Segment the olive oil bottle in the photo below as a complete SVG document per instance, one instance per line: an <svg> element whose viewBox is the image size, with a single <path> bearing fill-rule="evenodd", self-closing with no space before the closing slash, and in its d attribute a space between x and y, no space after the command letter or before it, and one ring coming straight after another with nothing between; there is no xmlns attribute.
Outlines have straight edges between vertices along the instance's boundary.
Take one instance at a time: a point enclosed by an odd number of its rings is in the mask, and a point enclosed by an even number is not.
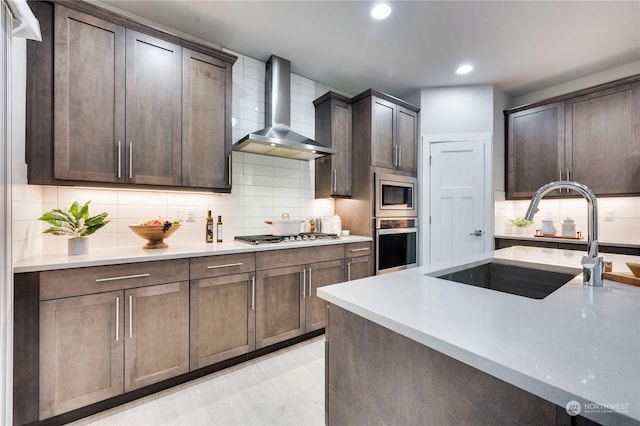
<svg viewBox="0 0 640 426"><path fill-rule="evenodd" d="M222 216L218 216L217 219L217 224L216 231L217 241L218 243L223 242L223 225L221 217Z"/></svg>
<svg viewBox="0 0 640 426"><path fill-rule="evenodd" d="M214 228L214 224L211 210L208 210L208 214L206 218L206 243L212 243L213 241Z"/></svg>

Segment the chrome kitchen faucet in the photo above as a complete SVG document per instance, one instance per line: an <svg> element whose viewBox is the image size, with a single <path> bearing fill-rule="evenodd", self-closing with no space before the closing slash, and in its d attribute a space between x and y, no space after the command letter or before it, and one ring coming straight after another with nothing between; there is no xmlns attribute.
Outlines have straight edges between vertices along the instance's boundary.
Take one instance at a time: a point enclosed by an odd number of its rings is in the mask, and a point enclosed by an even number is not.
<svg viewBox="0 0 640 426"><path fill-rule="evenodd" d="M603 287L603 258L598 256L598 237L597 202L595 194L586 186L578 182L566 181L556 181L544 185L535 192L525 216L526 220L532 220L538 209L538 205L543 196L549 192L556 189L565 189L574 190L580 194L587 200L588 208L588 234L587 255L582 257L581 263L583 268L583 283L590 286Z"/></svg>

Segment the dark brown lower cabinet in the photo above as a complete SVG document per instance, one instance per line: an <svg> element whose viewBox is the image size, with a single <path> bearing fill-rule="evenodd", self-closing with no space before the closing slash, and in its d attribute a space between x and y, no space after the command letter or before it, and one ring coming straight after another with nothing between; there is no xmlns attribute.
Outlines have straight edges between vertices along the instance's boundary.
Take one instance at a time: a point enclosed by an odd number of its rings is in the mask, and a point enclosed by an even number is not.
<svg viewBox="0 0 640 426"><path fill-rule="evenodd" d="M321 262L311 264L271 269L256 272L256 347L260 348L298 336L311 331L325 327L326 321L326 302L316 296L316 289L323 286L338 283L344 281L344 262L343 259Z"/></svg>
<svg viewBox="0 0 640 426"><path fill-rule="evenodd" d="M188 372L188 320L189 304L188 281L132 289L42 301L40 305L40 420L78 408L184 373Z"/></svg>
<svg viewBox="0 0 640 426"><path fill-rule="evenodd" d="M125 393L189 371L189 282L182 282L137 288L125 291L125 306L127 319L125 321Z"/></svg>
<svg viewBox="0 0 640 426"><path fill-rule="evenodd" d="M306 284L307 293L305 297L305 333L326 327L327 309L327 302L317 296L317 289L324 286L338 283L344 281L344 261L341 259L332 261L318 263L307 266L307 277L308 281Z"/></svg>
<svg viewBox="0 0 640 426"><path fill-rule="evenodd" d="M305 313L305 306L303 296L303 282L306 278L306 271L304 264L261 271L256 272L256 348L260 348L304 334L305 325L304 321Z"/></svg>
<svg viewBox="0 0 640 426"><path fill-rule="evenodd" d="M196 280L192 280L190 289L191 299L190 358L191 371L239 355L245 354L255 349L255 274L244 273Z"/></svg>
<svg viewBox="0 0 640 426"><path fill-rule="evenodd" d="M111 292L44 301L40 303L40 419L48 418L123 393L124 337L124 295L122 291Z"/></svg>

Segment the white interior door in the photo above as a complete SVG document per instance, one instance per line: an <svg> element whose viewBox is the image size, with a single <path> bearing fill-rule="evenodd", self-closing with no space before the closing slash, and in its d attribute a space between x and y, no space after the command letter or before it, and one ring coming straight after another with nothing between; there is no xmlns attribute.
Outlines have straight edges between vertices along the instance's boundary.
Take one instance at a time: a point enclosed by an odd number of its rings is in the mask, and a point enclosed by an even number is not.
<svg viewBox="0 0 640 426"><path fill-rule="evenodd" d="M476 140L463 140L459 141L432 142L430 146L430 240L429 259L431 263L453 259L484 252L485 244L491 233L489 229L485 229L487 210L485 204L485 157L486 144Z"/></svg>

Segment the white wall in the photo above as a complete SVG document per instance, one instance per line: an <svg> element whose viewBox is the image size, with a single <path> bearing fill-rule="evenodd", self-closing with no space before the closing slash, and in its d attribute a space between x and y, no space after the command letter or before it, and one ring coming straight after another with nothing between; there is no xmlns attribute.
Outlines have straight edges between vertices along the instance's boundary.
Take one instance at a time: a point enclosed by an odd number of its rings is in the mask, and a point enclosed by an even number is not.
<svg viewBox="0 0 640 426"><path fill-rule="evenodd" d="M575 91L610 82L619 79L635 75L640 73L640 60L632 63L614 68L582 78L561 84L545 89L514 97L509 104L508 108L536 102Z"/></svg>

